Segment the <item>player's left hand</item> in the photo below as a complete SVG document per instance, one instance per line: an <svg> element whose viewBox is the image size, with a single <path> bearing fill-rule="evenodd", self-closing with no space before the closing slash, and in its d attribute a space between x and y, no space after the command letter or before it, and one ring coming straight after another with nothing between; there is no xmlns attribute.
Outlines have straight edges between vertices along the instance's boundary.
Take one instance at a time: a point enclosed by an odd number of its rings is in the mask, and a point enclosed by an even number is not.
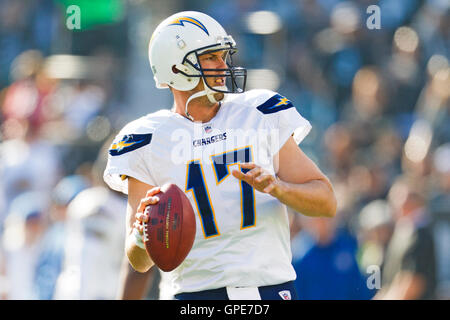
<svg viewBox="0 0 450 320"><path fill-rule="evenodd" d="M261 192L270 194L275 197L279 196L281 192L281 181L276 177L265 170L261 167L253 163L242 163L240 166L245 169L249 169L249 171L245 173L239 170L233 170L232 173L235 178L242 180L246 182L255 189Z"/></svg>

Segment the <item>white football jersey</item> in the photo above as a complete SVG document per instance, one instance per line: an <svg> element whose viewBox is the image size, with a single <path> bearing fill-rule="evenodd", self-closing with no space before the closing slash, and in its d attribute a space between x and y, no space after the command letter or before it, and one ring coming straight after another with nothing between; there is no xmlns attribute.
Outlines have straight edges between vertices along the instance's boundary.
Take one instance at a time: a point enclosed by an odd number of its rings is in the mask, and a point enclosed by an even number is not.
<svg viewBox="0 0 450 320"><path fill-rule="evenodd" d="M196 214L197 231L193 247L183 263L170 273L174 287L174 293L198 291L223 287L252 287L278 284L294 280L296 275L291 263L290 236L286 206L270 195L255 190L246 183L237 179L230 173L234 170L245 170L240 167L241 162L254 162L274 174L273 158L291 135L299 144L311 129L310 123L300 115L287 98L268 90L251 90L241 94L229 94L214 118L206 123L194 123L181 115L168 110L162 110L145 116L127 124L116 137L110 149L108 162L104 175L105 182L113 189L127 193L127 175L153 186L161 186L167 183L174 183L183 190L189 199Z"/></svg>

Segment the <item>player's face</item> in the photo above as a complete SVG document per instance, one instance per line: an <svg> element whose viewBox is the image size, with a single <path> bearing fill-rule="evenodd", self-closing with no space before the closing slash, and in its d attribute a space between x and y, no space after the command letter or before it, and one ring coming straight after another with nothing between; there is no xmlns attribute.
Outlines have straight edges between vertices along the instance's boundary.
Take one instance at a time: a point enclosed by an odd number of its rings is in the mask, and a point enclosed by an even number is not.
<svg viewBox="0 0 450 320"><path fill-rule="evenodd" d="M203 69L226 69L227 67L226 61L227 51L224 50L208 53L203 54L199 56L199 63ZM225 77L207 77L208 83L213 86L221 86L225 85ZM216 71L218 72L210 71L205 71L204 74L207 75L216 75L225 74L225 71Z"/></svg>
<svg viewBox="0 0 450 320"><path fill-rule="evenodd" d="M203 54L199 56L199 63L203 69L227 69L226 58L228 52L224 50L223 51L219 51L208 53ZM220 76L226 73L223 71L204 71L204 75L218 75L213 77L205 77L206 82L210 87L225 86L226 77ZM221 92L215 95L217 101L222 100L224 95Z"/></svg>

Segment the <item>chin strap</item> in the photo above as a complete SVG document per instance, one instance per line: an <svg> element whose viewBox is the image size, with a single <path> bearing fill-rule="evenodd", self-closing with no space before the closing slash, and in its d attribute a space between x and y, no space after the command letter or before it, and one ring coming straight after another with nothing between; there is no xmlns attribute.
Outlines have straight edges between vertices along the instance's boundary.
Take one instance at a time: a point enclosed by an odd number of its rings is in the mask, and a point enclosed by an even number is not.
<svg viewBox="0 0 450 320"><path fill-rule="evenodd" d="M198 97L200 97L206 95L211 103L215 103L220 102L215 99L214 94L219 93L209 88L205 83L203 78L202 77L203 84L204 82L204 87L205 89L190 96L187 101L185 107L185 113L188 118L192 121L194 122L195 121L188 111L188 105L190 101ZM215 88L222 90L227 89L226 87L222 86L218 87ZM226 98L224 97L225 98L221 100L223 100Z"/></svg>
<svg viewBox="0 0 450 320"><path fill-rule="evenodd" d="M186 115L190 120L194 122L194 121L193 117L189 114L188 109L188 105L190 101L198 97L202 96L207 95L206 89L202 91L198 92L190 96L187 101L185 107L185 113Z"/></svg>

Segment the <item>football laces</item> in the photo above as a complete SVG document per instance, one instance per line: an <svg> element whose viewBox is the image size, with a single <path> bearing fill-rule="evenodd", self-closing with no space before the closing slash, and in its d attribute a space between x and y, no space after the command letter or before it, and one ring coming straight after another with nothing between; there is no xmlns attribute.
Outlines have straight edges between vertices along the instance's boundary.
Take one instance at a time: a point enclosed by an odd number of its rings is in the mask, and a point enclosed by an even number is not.
<svg viewBox="0 0 450 320"><path fill-rule="evenodd" d="M144 242L147 242L149 240L147 234L148 228L148 224L145 222L143 222L143 238Z"/></svg>

